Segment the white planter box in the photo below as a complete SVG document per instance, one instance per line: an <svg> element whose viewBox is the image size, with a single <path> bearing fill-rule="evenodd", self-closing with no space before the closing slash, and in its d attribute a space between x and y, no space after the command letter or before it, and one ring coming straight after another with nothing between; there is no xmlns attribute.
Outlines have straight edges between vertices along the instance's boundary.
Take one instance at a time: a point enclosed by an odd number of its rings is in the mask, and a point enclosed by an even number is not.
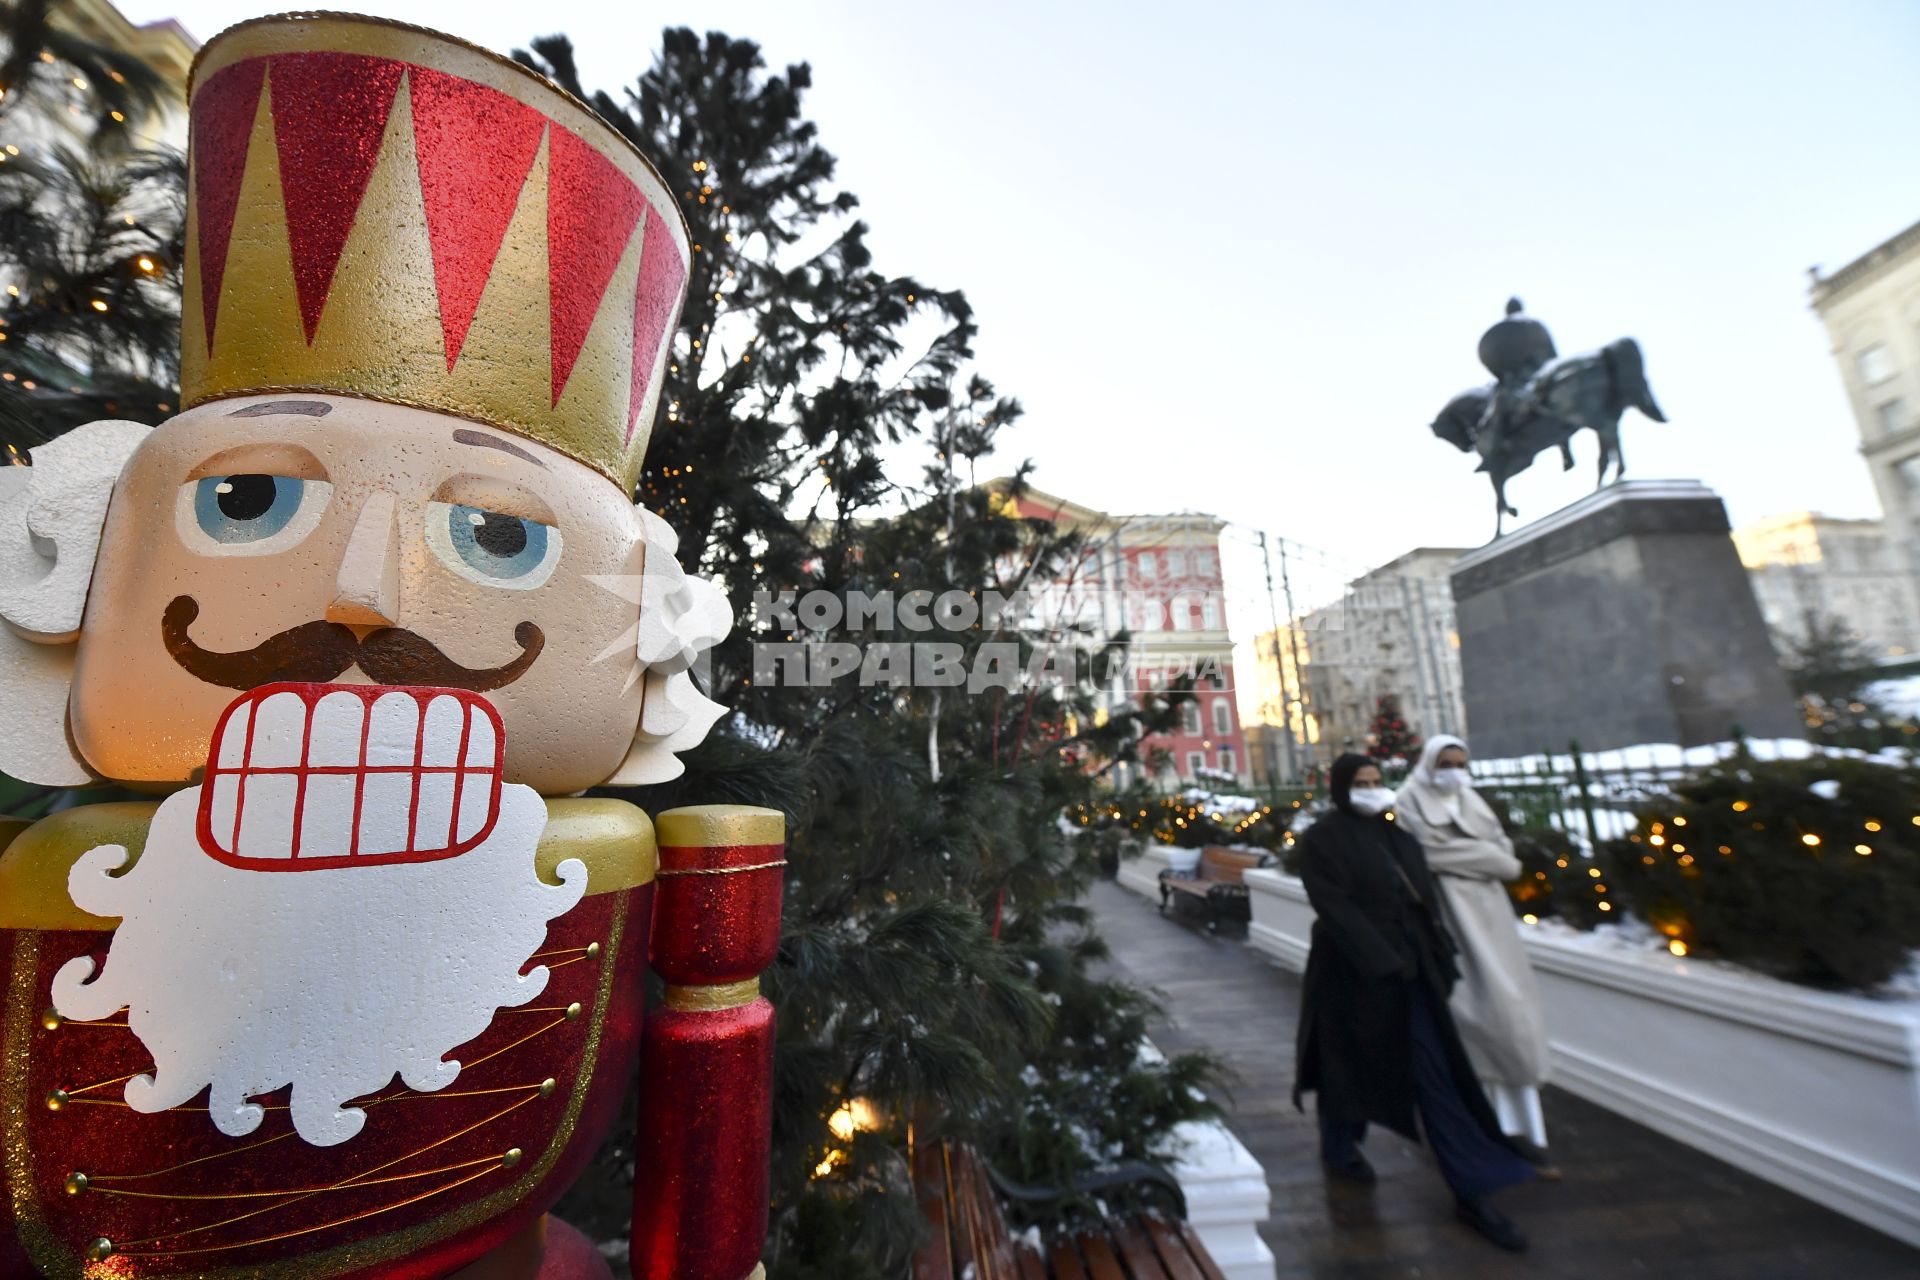
<svg viewBox="0 0 1920 1280"><path fill-rule="evenodd" d="M1249 890L1251 913L1247 943L1274 957L1285 967L1295 972L1304 972L1310 944L1310 929L1315 916L1302 884L1297 878L1274 869L1255 868L1244 872L1244 880Z"/></svg>
<svg viewBox="0 0 1920 1280"><path fill-rule="evenodd" d="M1223 1122L1215 1121L1184 1122L1173 1131L1172 1172L1185 1197L1188 1221L1227 1280L1275 1280L1275 1261L1272 1252L1258 1234L1256 1226L1270 1215L1270 1194L1263 1167ZM1164 1057L1150 1039L1140 1045L1143 1060L1164 1061Z"/></svg>
<svg viewBox="0 0 1920 1280"><path fill-rule="evenodd" d="M1180 1156L1172 1171L1186 1199L1189 1221L1226 1280L1274 1280L1275 1256L1258 1234L1256 1225L1270 1215L1270 1195L1263 1167L1225 1125L1217 1122L1189 1122L1174 1130Z"/></svg>
<svg viewBox="0 0 1920 1280"><path fill-rule="evenodd" d="M1525 940L1534 966L1552 1044L1557 1085L1913 1245L1920 1246L1920 1007L1909 1001L1885 1001L1813 991L1720 965L1608 948L1590 938L1527 929ZM1247 942L1293 970L1304 966L1312 913L1298 880L1273 871L1250 871L1254 921Z"/></svg>
<svg viewBox="0 0 1920 1280"><path fill-rule="evenodd" d="M1170 855L1176 851L1157 842L1148 846L1142 855L1130 858L1122 857L1116 879L1120 885L1156 903L1160 902L1159 872L1172 865Z"/></svg>

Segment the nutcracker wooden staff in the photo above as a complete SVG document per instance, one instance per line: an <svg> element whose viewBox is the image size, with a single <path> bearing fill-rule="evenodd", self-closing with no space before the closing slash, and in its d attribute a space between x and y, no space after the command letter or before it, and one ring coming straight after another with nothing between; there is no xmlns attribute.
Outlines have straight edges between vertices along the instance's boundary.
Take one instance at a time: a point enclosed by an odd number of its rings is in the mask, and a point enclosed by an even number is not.
<svg viewBox="0 0 1920 1280"><path fill-rule="evenodd" d="M578 1280L607 1274L596 1249L545 1212L585 1165L637 1077L642 1101L633 1259L644 1280L742 1280L755 1271L766 1223L772 1012L756 990L777 936L783 834L778 813L717 807L648 814L587 788L664 782L724 712L701 693L696 667L732 625L725 598L678 563L672 528L631 498L653 423L694 251L669 183L585 105L513 62L433 32L354 15L306 13L244 23L207 44L193 70L181 414L158 427L94 422L33 451L31 468L0 468L0 772L54 786L109 779L165 798L71 808L35 823L0 822L0 1274L71 1280L144 1277ZM667 1004L647 1020L642 1008L648 957L667 983Z"/></svg>

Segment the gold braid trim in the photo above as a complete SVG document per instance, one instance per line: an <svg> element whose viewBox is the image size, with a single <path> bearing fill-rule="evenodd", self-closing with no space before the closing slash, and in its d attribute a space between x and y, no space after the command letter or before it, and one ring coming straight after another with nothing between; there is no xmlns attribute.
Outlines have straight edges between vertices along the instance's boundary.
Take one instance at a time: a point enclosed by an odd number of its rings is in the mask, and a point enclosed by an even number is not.
<svg viewBox="0 0 1920 1280"><path fill-rule="evenodd" d="M682 1012L711 1012L743 1007L758 999L761 993L758 976L737 982L713 985L686 986L671 984L665 986L665 1005L672 1010Z"/></svg>
<svg viewBox="0 0 1920 1280"><path fill-rule="evenodd" d="M666 877L692 875L729 875L782 867L788 865L786 858L772 861L739 866L717 867L663 868L656 873L660 877Z"/></svg>

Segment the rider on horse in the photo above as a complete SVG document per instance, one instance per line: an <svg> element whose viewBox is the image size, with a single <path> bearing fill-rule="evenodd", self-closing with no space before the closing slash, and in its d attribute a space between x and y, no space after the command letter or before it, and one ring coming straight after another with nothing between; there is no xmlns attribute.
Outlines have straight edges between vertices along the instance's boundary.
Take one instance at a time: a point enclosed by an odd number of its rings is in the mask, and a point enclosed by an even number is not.
<svg viewBox="0 0 1920 1280"><path fill-rule="evenodd" d="M1484 459L1498 457L1507 432L1523 417L1529 405L1528 386L1541 369L1558 354L1545 325L1523 314L1521 300L1512 297L1506 305L1506 318L1489 328L1479 341L1478 354L1481 361L1496 380L1486 412L1477 430L1475 443Z"/></svg>

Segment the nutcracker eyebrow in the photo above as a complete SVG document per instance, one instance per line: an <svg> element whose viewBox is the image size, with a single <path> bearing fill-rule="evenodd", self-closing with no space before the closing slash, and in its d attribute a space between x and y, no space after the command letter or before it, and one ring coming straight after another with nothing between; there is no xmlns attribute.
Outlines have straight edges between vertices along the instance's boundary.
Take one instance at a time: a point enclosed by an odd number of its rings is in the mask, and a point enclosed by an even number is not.
<svg viewBox="0 0 1920 1280"><path fill-rule="evenodd" d="M458 427L452 433L454 442L496 449L518 457L544 469L546 465L533 454L507 441L478 432Z"/></svg>
<svg viewBox="0 0 1920 1280"><path fill-rule="evenodd" d="M320 401L292 400L251 405L231 412L226 416L242 418L269 416L284 414L314 417L323 417L330 413L333 405Z"/></svg>

